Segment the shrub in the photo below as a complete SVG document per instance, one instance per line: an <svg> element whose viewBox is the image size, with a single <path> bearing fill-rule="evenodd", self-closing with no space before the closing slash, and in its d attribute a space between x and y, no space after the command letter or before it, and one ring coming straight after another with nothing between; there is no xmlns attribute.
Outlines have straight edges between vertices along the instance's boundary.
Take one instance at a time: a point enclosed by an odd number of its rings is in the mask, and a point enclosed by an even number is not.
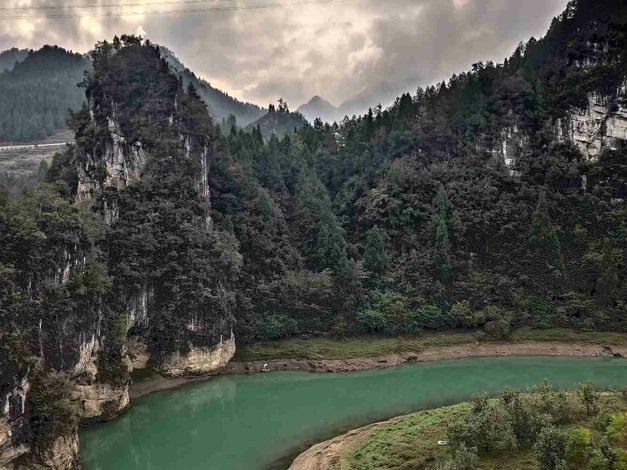
<svg viewBox="0 0 627 470"><path fill-rule="evenodd" d="M469 448L476 447L480 453L501 453L511 450L516 447L516 439L513 433L511 422L507 413L502 407L487 401L484 396L473 398L473 407L470 412L449 426L447 434L453 450L459 448L463 445Z"/></svg>
<svg viewBox="0 0 627 470"><path fill-rule="evenodd" d="M591 382L587 382L587 383L579 385L578 391L578 395L583 403L589 416L597 413L599 408L598 401L599 403L599 394L595 391L593 386Z"/></svg>
<svg viewBox="0 0 627 470"><path fill-rule="evenodd" d="M31 388L27 398L31 414L31 425L35 447L41 450L46 448L56 437L69 435L77 431L78 417L77 403L72 399L73 384L66 374L53 371L45 373L41 371L35 371L29 378Z"/></svg>
<svg viewBox="0 0 627 470"><path fill-rule="evenodd" d="M511 422L513 431L519 446L524 447L529 447L534 443L543 425L542 419L537 407L533 402L531 396L522 394L519 390L506 389L502 394L500 399L504 407L507 411Z"/></svg>
<svg viewBox="0 0 627 470"><path fill-rule="evenodd" d="M408 324L410 331L419 331L423 328L432 329L440 329L452 326L451 325L451 317L444 312L441 308L434 305L427 304L408 312Z"/></svg>
<svg viewBox="0 0 627 470"><path fill-rule="evenodd" d="M612 470L627 470L627 450L621 449L617 449L615 452L614 459L612 467Z"/></svg>
<svg viewBox="0 0 627 470"><path fill-rule="evenodd" d="M591 433L589 429L579 427L569 431L568 433L565 454L566 461L571 468L580 469L584 469L590 457L591 439Z"/></svg>
<svg viewBox="0 0 627 470"><path fill-rule="evenodd" d="M614 444L622 446L627 448L627 412L613 415L610 420L609 426L607 428L607 433L608 437Z"/></svg>
<svg viewBox="0 0 627 470"><path fill-rule="evenodd" d="M451 309L451 319L455 326L459 326L465 328L475 328L479 326L481 318L472 309L469 301L465 300L454 304Z"/></svg>
<svg viewBox="0 0 627 470"><path fill-rule="evenodd" d="M486 335L494 339L506 339L510 337L512 330L512 316L510 312L506 312L499 308L494 306L488 306L483 312L486 322L484 328Z"/></svg>
<svg viewBox="0 0 627 470"><path fill-rule="evenodd" d="M257 333L260 338L277 339L289 336L298 333L298 323L295 319L284 313L278 313L276 314L272 314L258 318L256 322L257 326Z"/></svg>
<svg viewBox="0 0 627 470"><path fill-rule="evenodd" d="M474 447L468 447L462 442L453 452L453 458L450 463L449 468L452 470L473 470L477 467L479 460L477 453L477 449Z"/></svg>
<svg viewBox="0 0 627 470"><path fill-rule="evenodd" d="M370 333L378 333L395 334L409 330L407 323L407 310L405 297L395 292L375 292L370 297L370 307L360 311L357 315L357 321L360 329L365 332Z"/></svg>
<svg viewBox="0 0 627 470"><path fill-rule="evenodd" d="M534 447L534 452L539 466L539 470L565 470L567 467L565 459L566 441L566 437L563 432L552 426L548 426L541 431Z"/></svg>
<svg viewBox="0 0 627 470"><path fill-rule="evenodd" d="M549 302L546 301L535 296L528 296L525 302L530 316L531 322L533 327L542 329L549 328L554 325L554 312Z"/></svg>

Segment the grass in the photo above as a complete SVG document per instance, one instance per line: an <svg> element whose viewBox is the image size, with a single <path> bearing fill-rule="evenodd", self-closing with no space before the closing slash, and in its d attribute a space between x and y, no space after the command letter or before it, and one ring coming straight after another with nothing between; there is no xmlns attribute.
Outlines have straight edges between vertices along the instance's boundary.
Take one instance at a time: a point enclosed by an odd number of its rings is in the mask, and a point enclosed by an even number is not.
<svg viewBox="0 0 627 470"><path fill-rule="evenodd" d="M445 440L447 425L457 419L471 407L467 402L447 407L431 410L423 411L409 415L384 426L375 429L369 436L366 441L359 445L350 453L342 458L339 465L340 470L400 469L413 469L424 468L430 461L447 456L447 449L437 444L438 440Z"/></svg>
<svg viewBox="0 0 627 470"><path fill-rule="evenodd" d="M294 338L276 341L257 343L240 347L236 355L236 359L244 361L292 358L301 358L313 360L326 359L345 359L359 357L374 357L394 353L413 351L419 351L430 346L443 346L472 343L475 339L473 333L450 333L428 334L412 337L388 337L364 336L339 339L328 337L317 337L304 339Z"/></svg>
<svg viewBox="0 0 627 470"><path fill-rule="evenodd" d="M477 338L473 332L448 332L444 333L426 333L420 336L390 337L365 336L342 339L328 337L296 338L267 342L262 342L240 347L236 354L236 360L245 361L297 358L313 360L332 359L346 359L358 357L374 357L403 352L418 352L426 348L475 343ZM610 345L627 344L627 334L621 333L586 331L578 331L563 329L534 330L529 328L524 328L513 332L511 342L531 341Z"/></svg>
<svg viewBox="0 0 627 470"><path fill-rule="evenodd" d="M457 419L471 407L467 402L457 405L411 414L374 429L357 446L346 450L339 463L333 470L430 470L438 468L437 464L449 456L449 448L437 445L437 440L445 440L447 425ZM593 433L597 433L596 439L601 437L596 425L609 413L627 411L627 401L621 393L614 392L603 394L600 403L600 412L595 416L588 416L574 393L569 393L568 398L575 421L563 427L567 428L573 426L582 426L593 429ZM485 457L481 459L478 470L537 470L537 463L531 449L526 449L499 456Z"/></svg>

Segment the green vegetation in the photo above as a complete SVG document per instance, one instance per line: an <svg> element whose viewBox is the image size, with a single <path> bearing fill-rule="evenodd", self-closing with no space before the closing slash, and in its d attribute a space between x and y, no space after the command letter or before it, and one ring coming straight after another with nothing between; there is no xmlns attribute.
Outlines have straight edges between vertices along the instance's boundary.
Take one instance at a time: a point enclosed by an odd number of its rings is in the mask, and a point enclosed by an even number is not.
<svg viewBox="0 0 627 470"><path fill-rule="evenodd" d="M301 358L313 360L332 359L345 359L363 357L374 357L397 353L418 352L430 347L441 347L476 343L479 339L474 332L445 332L441 333L425 333L421 335L392 337L370 336L363 336L347 338L320 337L302 338L294 338L268 342L259 342L239 347L235 359L242 361L255 361L291 358ZM568 330L560 329L534 330L526 327L513 332L508 341L512 343L529 341L577 344L611 345L622 345L627 343L627 334L619 333Z"/></svg>
<svg viewBox="0 0 627 470"><path fill-rule="evenodd" d="M292 131L298 118L283 101L248 130L238 129L233 118L216 125L192 80L175 74L155 44L128 35L95 44L82 92L66 86L87 68L83 57L47 45L0 75L0 138L22 140L44 136L63 125L67 113L77 143L55 156L40 187L3 181L0 204L0 394L6 397L37 362L42 370L73 371L84 343L94 336L100 346L98 380L116 384L127 382L123 348L128 334L143 339L157 365L173 353L213 345L235 333L242 358L367 356L472 341L581 338L585 342L623 341L627 325L627 209L626 204L627 146L616 143L591 160L558 130L576 108L586 108L590 92L602 95L612 111L623 103L618 90L627 69L627 9L622 1L572 0L543 39L522 44L504 64L482 63L448 81L399 97L393 106L327 126L319 121ZM457 467L473 465L472 442L458 446ZM545 434L541 441L546 449L569 443L560 434ZM506 137L521 150L507 158L498 155Z"/></svg>
<svg viewBox="0 0 627 470"><path fill-rule="evenodd" d="M18 142L38 140L50 136L55 130L67 128L66 121L68 117L68 109L78 109L85 98L76 85L82 80L84 72L90 67L88 61L79 54L74 54L56 46L45 46L41 49L29 52L27 56L6 71L0 67L0 105L0 141Z"/></svg>
<svg viewBox="0 0 627 470"><path fill-rule="evenodd" d="M574 392L567 393L555 391L548 384L525 393L514 390L506 390L496 400L478 396L471 402L438 409L423 411L397 419L374 428L355 446L347 450L337 467L338 470L405 469L495 470L505 468L516 470L598 469L611 470L620 469L625 449L625 422L627 399L624 393L592 391L599 403L599 410L593 415L588 414L585 405ZM440 440L449 440L448 446L438 446Z"/></svg>
<svg viewBox="0 0 627 470"><path fill-rule="evenodd" d="M469 410L471 405L464 403L443 408L423 411L395 420L391 423L376 429L368 436L366 441L353 450L351 454L344 457L339 466L339 470L396 469L407 468L418 469L423 468L433 460L434 455L443 453L437 444L446 434L447 427Z"/></svg>

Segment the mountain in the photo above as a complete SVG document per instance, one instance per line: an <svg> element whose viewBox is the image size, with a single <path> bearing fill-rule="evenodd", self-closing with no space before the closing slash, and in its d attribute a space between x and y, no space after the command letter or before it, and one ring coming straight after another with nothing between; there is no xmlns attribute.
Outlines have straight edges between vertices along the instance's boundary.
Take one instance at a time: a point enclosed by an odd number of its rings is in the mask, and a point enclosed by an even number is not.
<svg viewBox="0 0 627 470"><path fill-rule="evenodd" d="M169 376L210 373L228 363L238 345L295 337L328 337L421 336L426 332L465 331L474 342L509 341L520 327L533 339L534 331L550 328L627 333L627 65L627 4L622 0L573 0L541 39L522 44L503 64L481 63L443 83L397 97L393 104L330 126L310 126L282 102L250 127L254 132L220 132L195 87L185 88L154 45L132 36L98 44L91 54L93 67L85 80L86 105L69 120L77 142L55 156L43 184L16 196L0 191L0 467L15 461L23 468L73 469L79 466L78 425L113 419L128 406L132 369L148 369ZM289 130L298 119L303 127L275 138L263 139L256 126L271 134Z"/></svg>
<svg viewBox="0 0 627 470"><path fill-rule="evenodd" d="M12 70L15 64L25 59L28 55L29 50L13 48L8 50L0 52L0 73Z"/></svg>
<svg viewBox="0 0 627 470"><path fill-rule="evenodd" d="M369 108L374 108L380 104L385 108L393 104L396 98L407 90L403 87L388 81L385 81L372 88L363 90L347 100L340 105L340 113L344 116L362 115L367 112Z"/></svg>
<svg viewBox="0 0 627 470"><path fill-rule="evenodd" d="M342 117L340 109L332 105L331 103L317 95L316 95L307 103L299 107L297 111L311 123L313 123L316 118L321 118L323 122L328 122L330 123L341 120Z"/></svg>
<svg viewBox="0 0 627 470"><path fill-rule="evenodd" d="M185 88L191 83L208 106L210 114L219 121L228 119L231 115L235 116L237 125L243 127L258 119L264 115L266 110L254 104L240 101L232 97L218 89L213 87L206 81L196 76L193 72L183 65L173 52L164 47L160 47L160 51L170 66L178 75L182 77Z"/></svg>
<svg viewBox="0 0 627 470"><path fill-rule="evenodd" d="M330 123L342 121L346 117L358 116L367 112L370 108L375 109L380 103L384 108L392 105L397 97L404 91L404 88L386 81L381 83L373 88L363 90L359 93L345 101L338 107L334 106L326 100L316 95L307 103L299 107L297 111L301 113L311 124L317 118L321 118L323 122Z"/></svg>
<svg viewBox="0 0 627 470"><path fill-rule="evenodd" d="M278 110L270 109L265 115L246 126L244 130L251 131L254 129L259 129L263 137L267 138L272 135L283 136L288 133L301 128L308 124L307 120L298 112L295 113L287 111L283 112Z"/></svg>
<svg viewBox="0 0 627 470"><path fill-rule="evenodd" d="M15 63L13 68L0 73L0 137L0 141L24 142L40 139L50 135L56 130L66 128L66 120L68 116L68 109L78 110L84 101L83 91L76 87L83 78L84 73L89 67L89 61L84 57L56 46L45 46L38 51L30 51L23 61ZM11 57L20 57L19 51Z"/></svg>

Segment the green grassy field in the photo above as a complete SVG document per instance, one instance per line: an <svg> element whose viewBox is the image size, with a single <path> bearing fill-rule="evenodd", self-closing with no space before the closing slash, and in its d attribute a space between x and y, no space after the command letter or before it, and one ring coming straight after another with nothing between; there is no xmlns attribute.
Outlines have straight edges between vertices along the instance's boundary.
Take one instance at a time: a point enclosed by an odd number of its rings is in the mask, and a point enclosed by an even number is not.
<svg viewBox="0 0 627 470"><path fill-rule="evenodd" d="M300 358L313 360L330 359L341 359L382 356L388 354L412 351L417 352L428 347L447 346L473 343L478 340L473 332L448 332L446 333L428 333L412 337L382 337L370 336L339 339L328 337L319 337L303 339L294 338L270 342L263 342L239 347L235 359L242 361L269 360L273 359ZM513 332L510 342L530 341L609 345L627 344L627 334L621 333L586 331L578 331L562 329L535 330L524 328Z"/></svg>

